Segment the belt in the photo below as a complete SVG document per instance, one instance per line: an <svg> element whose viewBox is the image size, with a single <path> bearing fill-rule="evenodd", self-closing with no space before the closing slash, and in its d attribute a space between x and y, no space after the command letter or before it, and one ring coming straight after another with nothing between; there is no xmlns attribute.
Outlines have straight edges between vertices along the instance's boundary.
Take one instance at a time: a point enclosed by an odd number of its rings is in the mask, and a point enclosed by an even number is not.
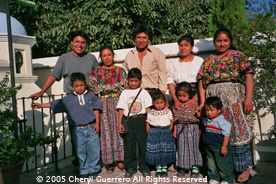
<svg viewBox="0 0 276 184"><path fill-rule="evenodd" d="M80 125L79 127L81 128L92 127L94 123L95 122L85 125Z"/></svg>
<svg viewBox="0 0 276 184"><path fill-rule="evenodd" d="M145 90L147 90L149 92L154 91L159 89L156 88L145 88Z"/></svg>
<svg viewBox="0 0 276 184"><path fill-rule="evenodd" d="M150 125L150 128L157 128L162 129L166 129L170 127L170 125L168 126L156 126Z"/></svg>
<svg viewBox="0 0 276 184"><path fill-rule="evenodd" d="M137 115L132 115L131 118L146 118L146 114L139 114Z"/></svg>
<svg viewBox="0 0 276 184"><path fill-rule="evenodd" d="M198 123L177 123L183 126L192 125L198 125Z"/></svg>
<svg viewBox="0 0 276 184"><path fill-rule="evenodd" d="M98 94L97 96L100 98L105 98L114 97L118 97L119 95L119 93L113 93L109 94L103 95Z"/></svg>

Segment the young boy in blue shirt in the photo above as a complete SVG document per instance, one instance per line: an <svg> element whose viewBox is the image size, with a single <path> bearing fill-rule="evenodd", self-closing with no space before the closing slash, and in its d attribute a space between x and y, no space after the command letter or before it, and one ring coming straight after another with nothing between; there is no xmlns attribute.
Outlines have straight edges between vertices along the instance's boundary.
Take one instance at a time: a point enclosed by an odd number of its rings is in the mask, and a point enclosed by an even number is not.
<svg viewBox="0 0 276 184"><path fill-rule="evenodd" d="M219 97L208 97L205 102L205 112L207 117L204 118L202 123L204 124L205 129L203 133L203 142L205 143L205 147L207 158L208 175L210 179L210 184L217 184L221 183L222 184L233 183L235 178L233 171L233 166L231 144L230 146L229 142L231 127L231 122L227 121L221 113L222 109L222 103Z"/></svg>
<svg viewBox="0 0 276 184"><path fill-rule="evenodd" d="M90 175L92 178L96 178L100 170L99 160L100 158L100 150L99 127L99 115L100 111L102 111L100 102L98 98L92 93L86 90L86 81L85 77L83 73L73 73L70 78L71 82L71 87L73 88L74 92L60 99L45 104L33 103L33 108L52 108L54 114L64 112L66 113L69 121L73 126L73 132L72 137L75 146L80 168L79 169L79 174L81 178L86 178Z"/></svg>

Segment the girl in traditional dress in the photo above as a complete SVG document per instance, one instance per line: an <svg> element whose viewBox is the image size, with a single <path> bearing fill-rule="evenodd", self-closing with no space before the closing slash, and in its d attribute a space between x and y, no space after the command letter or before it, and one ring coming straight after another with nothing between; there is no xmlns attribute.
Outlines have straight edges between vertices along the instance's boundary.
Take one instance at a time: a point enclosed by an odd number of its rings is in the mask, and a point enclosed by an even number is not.
<svg viewBox="0 0 276 184"><path fill-rule="evenodd" d="M98 96L100 100L102 107L103 113L101 114L100 121L101 135L100 133L101 147L101 158L106 167L109 174L113 173L115 168L114 163L116 160L118 163L118 167L120 170L125 171L123 163L124 157L124 150L123 141L119 134L118 121L118 111L116 111L116 106L118 102L119 96L124 89L127 85L126 73L123 68L114 65L114 52L111 46L104 46L100 48L100 57L102 61L99 67L91 73L89 81L90 90Z"/></svg>
<svg viewBox="0 0 276 184"><path fill-rule="evenodd" d="M173 136L177 139L177 145L176 164L178 167L178 176L183 176L191 170L191 177L197 177L199 174L199 167L202 166L202 158L201 154L199 150L199 120L196 116L197 110L197 105L193 106L190 105L190 100L192 97L192 89L190 84L186 82L180 82L176 87L176 95L182 109L180 111L173 106L173 111L175 119L178 122L175 124Z"/></svg>
<svg viewBox="0 0 276 184"><path fill-rule="evenodd" d="M148 135L146 147L146 162L152 165L156 165L156 172L155 176L157 177L159 176L164 177L168 176L167 171L167 164L175 161L175 156L176 148L174 139L171 131L173 127L173 117L172 113L166 106L166 99L163 93L157 90L152 97L154 108L150 110L147 116L147 129Z"/></svg>

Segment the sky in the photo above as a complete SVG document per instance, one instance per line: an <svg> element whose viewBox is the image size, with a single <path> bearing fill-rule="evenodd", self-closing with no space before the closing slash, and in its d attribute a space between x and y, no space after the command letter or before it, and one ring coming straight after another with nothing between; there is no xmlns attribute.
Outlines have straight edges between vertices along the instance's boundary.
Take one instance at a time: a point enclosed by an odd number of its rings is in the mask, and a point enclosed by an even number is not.
<svg viewBox="0 0 276 184"><path fill-rule="evenodd" d="M268 5L269 7L269 2L273 2L273 0L255 0L257 3L265 3L267 7ZM253 0L251 0L253 1L255 1ZM275 0L274 1L275 3Z"/></svg>

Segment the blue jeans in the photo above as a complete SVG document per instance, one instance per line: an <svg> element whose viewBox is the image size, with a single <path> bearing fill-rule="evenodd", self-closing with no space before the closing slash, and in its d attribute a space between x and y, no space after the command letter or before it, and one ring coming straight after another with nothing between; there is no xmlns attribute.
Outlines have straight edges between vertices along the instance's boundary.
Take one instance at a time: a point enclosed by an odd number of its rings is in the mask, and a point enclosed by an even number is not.
<svg viewBox="0 0 276 184"><path fill-rule="evenodd" d="M100 142L99 135L96 135L94 130L93 129L95 126L95 122L92 127L89 126L84 128L78 127L74 127L73 132L73 139L76 150L76 152L78 159L80 168L79 169L79 173L80 175L84 175L92 173L99 172L100 168L100 166L98 163L100 159Z"/></svg>
<svg viewBox="0 0 276 184"><path fill-rule="evenodd" d="M217 146L206 144L205 144L207 159L208 174L209 178L214 180L219 181L222 179L224 181L228 181L226 182L232 183L234 182L235 176L233 172L232 150L232 149L229 143L227 147L227 154L224 156L220 154L221 150L221 146Z"/></svg>

